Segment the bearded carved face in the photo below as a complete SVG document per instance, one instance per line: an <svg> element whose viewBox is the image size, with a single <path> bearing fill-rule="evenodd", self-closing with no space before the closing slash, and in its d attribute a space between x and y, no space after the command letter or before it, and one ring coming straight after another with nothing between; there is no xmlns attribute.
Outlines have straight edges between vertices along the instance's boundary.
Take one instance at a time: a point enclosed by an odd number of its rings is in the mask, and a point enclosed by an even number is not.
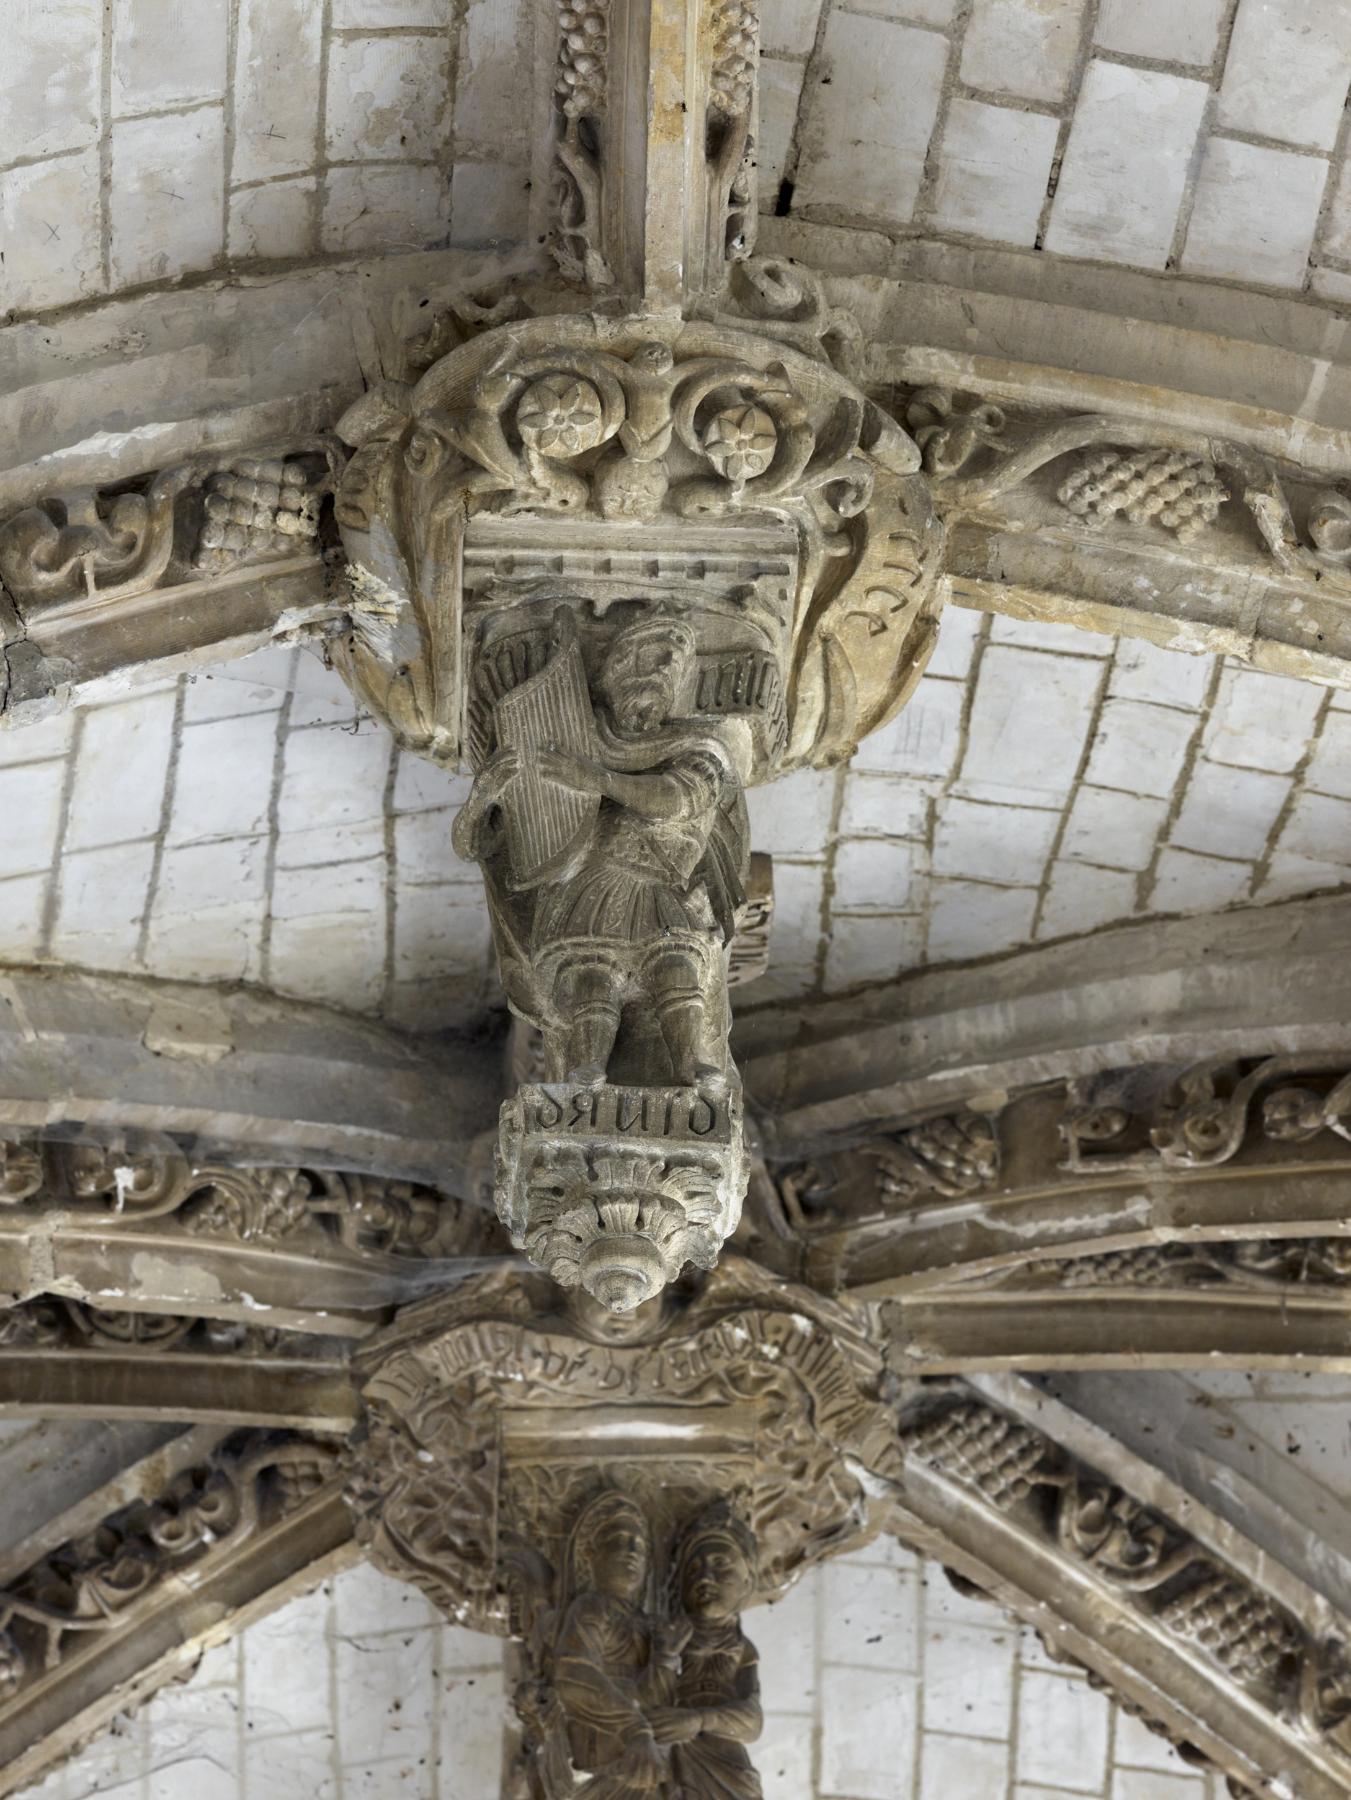
<svg viewBox="0 0 1351 1800"><path fill-rule="evenodd" d="M656 731L676 714L678 698L693 664L694 650L686 629L673 622L666 624L642 624L620 633L607 653L601 674L600 686L618 727L629 733Z"/></svg>

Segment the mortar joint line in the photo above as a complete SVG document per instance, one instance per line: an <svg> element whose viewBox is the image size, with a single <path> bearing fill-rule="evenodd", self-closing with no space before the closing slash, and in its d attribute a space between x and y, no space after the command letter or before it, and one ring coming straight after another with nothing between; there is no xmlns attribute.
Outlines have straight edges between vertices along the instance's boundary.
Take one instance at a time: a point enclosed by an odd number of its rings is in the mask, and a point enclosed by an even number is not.
<svg viewBox="0 0 1351 1800"><path fill-rule="evenodd" d="M1208 71L1208 89L1184 179L1183 187L1165 266L1166 272L1180 269L1193 214L1201 170L1219 101L1219 93L1228 56L1239 0L1226 0L1226 11L1221 20L1216 47Z"/></svg>
<svg viewBox="0 0 1351 1800"><path fill-rule="evenodd" d="M847 761L835 769L823 864L818 943L811 994L818 996L824 994L832 928L833 904L836 886L836 866L849 765Z"/></svg>
<svg viewBox="0 0 1351 1800"><path fill-rule="evenodd" d="M960 84L960 70L966 31L974 6L974 0L961 0L946 31L948 46L933 127L930 134L919 186L912 211L912 222L918 224L932 216L941 164L941 149L946 132L951 103Z"/></svg>
<svg viewBox="0 0 1351 1800"><path fill-rule="evenodd" d="M825 61L824 47L829 21L835 6L835 0L825 0L818 12L815 35L806 59L795 119L782 167L781 190L791 195L796 184L803 151L803 138L810 116L813 97L821 82ZM791 212L791 203L785 210Z"/></svg>
<svg viewBox="0 0 1351 1800"><path fill-rule="evenodd" d="M328 195L328 110L332 33L332 0L321 0L320 23L318 98L315 127L315 181L311 198L313 213L313 252L321 255L324 248L324 226Z"/></svg>
<svg viewBox="0 0 1351 1800"><path fill-rule="evenodd" d="M182 744L185 704L185 680L180 676L175 686L168 760L164 775L159 828L154 837L143 911L138 930L133 962L144 970L149 949L152 919L155 911L164 857L165 842L170 830L177 784L177 773Z"/></svg>
<svg viewBox="0 0 1351 1800"><path fill-rule="evenodd" d="M1303 752L1290 772L1290 782L1284 799L1274 818L1262 850L1253 864L1248 893L1249 899L1255 899L1270 874L1270 866L1289 821L1299 800L1307 791L1307 772L1316 754L1331 708L1335 690L1329 685L1320 703Z"/></svg>
<svg viewBox="0 0 1351 1800"><path fill-rule="evenodd" d="M1195 767L1201 756L1205 733L1215 705L1225 668L1225 659L1217 655L1197 714L1195 727L1186 747L1165 815L1160 824L1153 852L1146 866L1137 874L1135 917L1147 914L1152 907L1158 880L1159 865L1166 849L1170 847L1171 834L1183 807Z"/></svg>
<svg viewBox="0 0 1351 1800"><path fill-rule="evenodd" d="M238 85L237 72L241 0L230 0L227 22L226 70L223 97L223 175L221 205L221 258L228 262L230 250L230 207L236 146Z"/></svg>
<svg viewBox="0 0 1351 1800"><path fill-rule="evenodd" d="M58 919L74 786L79 763L85 723L85 713L77 709L63 775L58 805L58 818L53 857L44 895L42 917L38 938L38 953L40 958L49 958Z"/></svg>
<svg viewBox="0 0 1351 1800"><path fill-rule="evenodd" d="M1351 172L1347 165L1348 150L1351 146L1351 103L1343 107L1330 157L1329 170L1314 227L1305 279L1306 290L1311 286L1315 264L1321 262L1336 200L1344 184L1351 181Z"/></svg>
<svg viewBox="0 0 1351 1800"><path fill-rule="evenodd" d="M1066 82L1063 113L1049 170L1046 191L1038 217L1034 248L1041 253L1050 225L1054 203L1089 63L1093 55L1101 0L1088 0L1080 19L1080 32L1073 62Z"/></svg>
<svg viewBox="0 0 1351 1800"><path fill-rule="evenodd" d="M110 291L112 284L112 106L113 0L104 0L100 49L99 150L100 264L103 290Z"/></svg>
<svg viewBox="0 0 1351 1800"><path fill-rule="evenodd" d="M395 805L395 791L400 762L404 752L396 745L392 745L383 789L383 836L385 868L384 971L382 990L381 1015L387 1017L392 1013L395 994L396 931L398 908L398 884L399 870Z"/></svg>
<svg viewBox="0 0 1351 1800"><path fill-rule="evenodd" d="M280 800L285 771L286 749L294 700L294 689L287 692L277 713L273 768L267 813L267 846L264 858L263 889L265 900L259 943L259 981L265 988L272 985L272 942L274 915L274 892L280 833ZM294 648L291 679L295 679L295 659L302 653Z"/></svg>
<svg viewBox="0 0 1351 1800"><path fill-rule="evenodd" d="M1096 691L1078 760L1053 834L1041 880L1038 886L1029 933L1030 941L1035 943L1038 939L1050 887L1073 810L1098 738L1103 714L1108 700L1111 675L1115 667L1117 646L1113 646L1111 654L1103 658Z"/></svg>
<svg viewBox="0 0 1351 1800"><path fill-rule="evenodd" d="M993 615L987 612L983 615L973 639L971 660L966 675L958 722L957 741L947 775L941 779L938 794L928 797L925 842L926 877L928 902L923 912L918 967L928 966L933 910L933 871L939 808L961 777L969 746L971 723L983 660L992 639Z"/></svg>

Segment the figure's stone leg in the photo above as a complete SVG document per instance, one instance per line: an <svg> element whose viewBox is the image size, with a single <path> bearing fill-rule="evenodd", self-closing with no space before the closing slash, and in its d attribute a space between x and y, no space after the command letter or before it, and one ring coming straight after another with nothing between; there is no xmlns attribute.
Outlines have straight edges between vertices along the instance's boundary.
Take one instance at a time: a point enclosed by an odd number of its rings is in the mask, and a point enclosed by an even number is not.
<svg viewBox="0 0 1351 1800"><path fill-rule="evenodd" d="M619 1030L622 1006L622 987L619 971L605 958L578 958L564 962L558 969L554 987L555 1011L561 1027L550 1056L550 1076L552 1080L603 1081Z"/></svg>
<svg viewBox="0 0 1351 1800"><path fill-rule="evenodd" d="M708 1043L708 1007L705 992L705 960L692 948L672 946L658 950L646 960L644 974L658 1017L659 1025L671 1059L676 1082L689 1087L722 1075L721 1065L710 1055Z"/></svg>

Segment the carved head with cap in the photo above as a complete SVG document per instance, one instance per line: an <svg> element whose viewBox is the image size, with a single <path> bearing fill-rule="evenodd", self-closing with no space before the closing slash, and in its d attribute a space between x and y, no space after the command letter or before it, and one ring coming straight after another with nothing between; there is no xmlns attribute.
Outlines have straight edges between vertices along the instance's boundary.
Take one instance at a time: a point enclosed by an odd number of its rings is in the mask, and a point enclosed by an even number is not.
<svg viewBox="0 0 1351 1800"><path fill-rule="evenodd" d="M599 684L618 727L633 734L656 730L678 714L681 696L686 692L695 661L696 643L693 631L681 621L659 613L643 618L623 628L609 646L600 669Z"/></svg>
<svg viewBox="0 0 1351 1800"><path fill-rule="evenodd" d="M691 1617L721 1624L738 1616L754 1591L757 1551L754 1535L737 1517L726 1500L719 1500L699 1514L683 1533L677 1556L676 1583L681 1607Z"/></svg>

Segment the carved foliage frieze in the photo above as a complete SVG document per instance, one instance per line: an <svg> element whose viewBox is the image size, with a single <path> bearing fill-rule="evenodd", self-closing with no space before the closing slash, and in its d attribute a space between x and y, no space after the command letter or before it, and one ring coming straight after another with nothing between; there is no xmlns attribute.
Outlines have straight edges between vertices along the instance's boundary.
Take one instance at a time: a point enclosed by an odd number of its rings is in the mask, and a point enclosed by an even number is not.
<svg viewBox="0 0 1351 1800"><path fill-rule="evenodd" d="M111 1138L10 1135L0 1139L0 1206L16 1218L59 1210L64 1216L87 1219L113 1231L155 1220L203 1237L253 1243L303 1239L369 1254L439 1257L460 1253L479 1239L482 1222L453 1197L416 1183L327 1170L229 1165L197 1161L167 1138L148 1141L130 1133Z"/></svg>
<svg viewBox="0 0 1351 1800"><path fill-rule="evenodd" d="M1325 1135L1351 1142L1351 1076L1344 1074L1345 1062L1280 1057L1240 1061L1225 1056L1182 1069L1147 1066L1086 1079L1072 1084L1061 1128L1067 1169L1088 1172L1164 1166L1182 1170L1219 1167L1246 1153L1278 1158Z"/></svg>
<svg viewBox="0 0 1351 1800"><path fill-rule="evenodd" d="M1278 1298L1300 1292L1312 1297L1324 1292L1344 1292L1351 1284L1351 1238L1295 1237L1150 1244L1136 1248L1078 1257L1033 1259L1022 1265L962 1279L962 1292L978 1287L1008 1291L1151 1290L1219 1290Z"/></svg>
<svg viewBox="0 0 1351 1800"><path fill-rule="evenodd" d="M1005 407L945 389L927 388L911 392L901 408L921 445L941 512L993 517L1007 506L1052 528L1120 529L1123 542L1174 544L1200 556L1266 562L1283 576L1351 592L1351 495L1244 445L1121 415L1013 416Z"/></svg>
<svg viewBox="0 0 1351 1800"><path fill-rule="evenodd" d="M1143 1504L1033 1428L968 1394L952 1391L923 1398L901 1427L904 1455L969 1490L1092 1574L1164 1633L1190 1648L1250 1695L1294 1733L1322 1743L1343 1760L1351 1780L1351 1665L1347 1645L1335 1636L1319 1638L1247 1574L1226 1564L1172 1520Z"/></svg>
<svg viewBox="0 0 1351 1800"><path fill-rule="evenodd" d="M0 1350L102 1352L114 1357L135 1354L153 1355L170 1350L232 1358L270 1355L297 1341L293 1335L269 1326L248 1326L238 1322L186 1315L111 1310L45 1295L0 1311Z"/></svg>
<svg viewBox="0 0 1351 1800"><path fill-rule="evenodd" d="M901 1216L933 1199L956 1199L992 1191L998 1184L1001 1162L997 1119L985 1114L962 1112L932 1119L899 1132L877 1134L849 1152L776 1168L773 1175L787 1223L793 1231L812 1236Z"/></svg>
<svg viewBox="0 0 1351 1800"><path fill-rule="evenodd" d="M201 458L103 489L81 488L54 495L0 522L0 582L28 618L134 598L157 587L207 579L235 568L292 557L316 546L321 504L330 493L344 454L335 439L320 438L247 457Z"/></svg>
<svg viewBox="0 0 1351 1800"><path fill-rule="evenodd" d="M0 1592L0 1706L21 1700L28 1689L102 1637L134 1629L145 1610L208 1562L225 1557L299 1508L334 1480L338 1464L335 1447L303 1436L247 1433L230 1440L207 1462L180 1473L156 1498L133 1502L84 1535L51 1551Z"/></svg>

